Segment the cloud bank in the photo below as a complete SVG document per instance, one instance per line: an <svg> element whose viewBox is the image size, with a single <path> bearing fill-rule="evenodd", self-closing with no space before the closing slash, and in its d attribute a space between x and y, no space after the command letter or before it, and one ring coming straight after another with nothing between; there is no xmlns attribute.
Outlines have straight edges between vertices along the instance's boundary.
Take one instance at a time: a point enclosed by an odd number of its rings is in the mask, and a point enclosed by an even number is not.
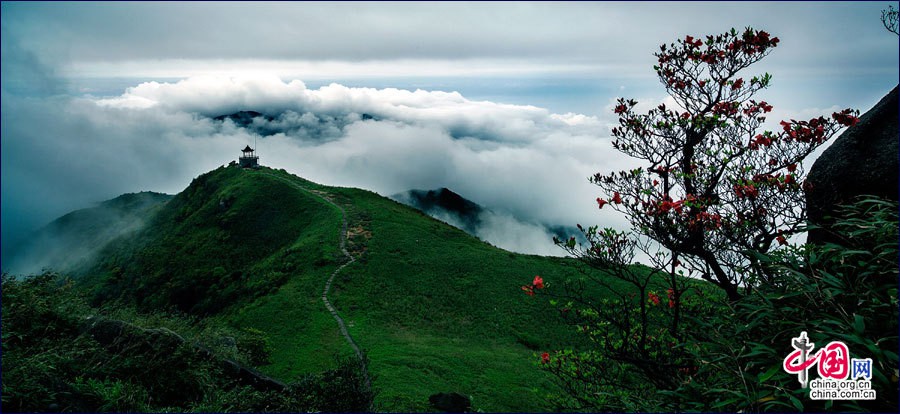
<svg viewBox="0 0 900 414"><path fill-rule="evenodd" d="M275 77L196 77L173 83L146 82L130 88L120 96L101 98L25 98L9 94L3 96L3 186L4 206L4 238L9 221L28 222L33 227L73 209L126 192L149 190L174 193L184 188L193 177L236 158L239 149L247 144L256 145L263 165L280 168L324 184L367 188L386 196L416 188L450 187L472 200L499 213L482 232L485 240L519 252L547 254L555 250L543 225L555 226L613 220L598 214L591 200L598 195L585 178L598 171L624 168L624 163L605 139L609 121L574 113L556 114L539 107L470 100L455 92L392 89L350 88L336 83L311 90L300 80L285 82ZM255 111L264 114L248 123L213 119L241 111Z"/></svg>

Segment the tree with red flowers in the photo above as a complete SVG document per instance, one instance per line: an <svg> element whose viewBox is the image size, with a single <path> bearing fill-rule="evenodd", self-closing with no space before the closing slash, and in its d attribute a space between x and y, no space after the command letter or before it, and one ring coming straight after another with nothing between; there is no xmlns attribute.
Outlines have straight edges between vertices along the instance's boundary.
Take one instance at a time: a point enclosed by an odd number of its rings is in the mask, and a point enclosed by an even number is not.
<svg viewBox="0 0 900 414"><path fill-rule="evenodd" d="M553 297L562 317L584 334L592 345L585 350L541 353L540 365L555 376L569 397L562 406L575 409L658 410L662 405L679 411L680 407L655 399L691 381L703 359L696 356L697 337L704 329L699 321L714 319L728 309L727 305L711 301L705 285L682 275L698 276L723 290L732 305L756 285L778 282L775 272L757 258L788 243L788 237L803 230L805 211L803 160L844 127L855 125L858 112L849 109L806 120L781 121L776 132L762 129L774 106L754 96L772 82L769 73L750 77L742 72L768 55L780 41L766 32L750 28L702 38L687 37L660 47L654 71L676 104L659 106L639 114L634 100L618 99L614 109L620 124L612 130L614 148L647 164L637 169L590 177L606 194L596 200L598 208L611 208L625 214L633 227L629 232L578 226L586 241L579 243L575 237L555 241L567 251L607 275L574 281L536 281L521 288L529 295L539 293ZM605 294L604 299L591 295L584 287L593 281ZM636 254L643 251L651 266L633 266ZM549 285L561 282L563 289L551 289Z"/></svg>
<svg viewBox="0 0 900 414"><path fill-rule="evenodd" d="M683 265L689 272L718 285L732 301L741 298L741 288L749 289L756 283L771 282L773 276L753 261L754 253L765 253L786 242L789 236L800 231L805 219L802 160L842 129L855 124L858 112L848 109L808 120L781 121L779 131L762 131L762 126L773 107L765 101L753 99L757 92L769 86L770 74L748 77L741 72L767 56L780 41L766 32L748 28L742 32L734 30L720 35L697 38L690 36L660 47L654 69L659 79L675 102L674 107L663 104L645 113L636 113L637 101L619 98L614 111L619 117L619 125L612 130L614 148L627 155L645 161L646 167L606 175L597 174L590 179L610 196L597 199L598 207L609 206L627 216L637 234L647 237L671 252L671 260ZM581 252L591 256L593 245Z"/></svg>

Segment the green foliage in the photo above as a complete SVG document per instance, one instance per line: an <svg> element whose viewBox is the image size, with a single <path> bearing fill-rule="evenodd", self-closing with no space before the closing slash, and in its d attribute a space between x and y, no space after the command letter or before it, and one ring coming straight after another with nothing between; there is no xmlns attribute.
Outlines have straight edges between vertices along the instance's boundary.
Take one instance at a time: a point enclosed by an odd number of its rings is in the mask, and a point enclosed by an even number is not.
<svg viewBox="0 0 900 414"><path fill-rule="evenodd" d="M588 341L588 345L543 354L540 368L553 374L566 394L551 396L556 410L601 411L657 411L664 406L666 398L661 391L676 389L685 378L696 372L698 361L688 346L701 318L685 318L686 315L716 317L723 306L724 298L720 291L703 282L677 276L671 281L665 272L658 272L642 266L627 266L608 263L612 277L627 283L624 288L608 287L611 298L598 298L585 290L585 285L567 283L562 290L550 289L542 293L559 299L552 300L563 319ZM591 282L607 287L610 283L600 280ZM608 262L616 262L608 255L603 255Z"/></svg>
<svg viewBox="0 0 900 414"><path fill-rule="evenodd" d="M252 171L231 167L221 167L196 178L186 190L176 196L157 212L139 234L119 240L101 253L101 261L85 273L92 275L83 280L96 291L95 303L119 298L135 303L143 310L173 308L196 315L209 315L240 302L273 292L286 282L289 273L305 267L328 263L333 255L335 231L321 224L334 223L336 213L316 197L290 188L283 182Z"/></svg>
<svg viewBox="0 0 900 414"><path fill-rule="evenodd" d="M271 344L264 332L254 328L244 328L240 330L242 334L239 338L236 343L237 348L240 349L249 363L255 366L270 364L271 348Z"/></svg>
<svg viewBox="0 0 900 414"><path fill-rule="evenodd" d="M874 199L864 199L844 209L838 222L828 229L841 244L811 245L781 249L771 255L755 254L756 262L774 277L735 303L698 285L682 288L676 307L644 306L648 299L620 294L616 300L593 298L567 286L566 297L555 301L565 319L571 321L577 330L592 341L589 347L548 353L540 366L557 377L567 394L553 396L559 408L624 411L860 411L893 412L898 410L898 310L898 203ZM791 340L804 331L820 347L831 341L844 341L852 357L873 359L873 388L879 397L873 401L811 401L808 389L800 389L796 376L784 372L781 361L792 351ZM621 266L610 273L633 284L634 291L656 293L647 287L650 279ZM623 259L604 247L609 237L596 241L604 253L590 257L611 266ZM678 329L673 326L676 310L683 318ZM587 235L598 233L593 229L587 229Z"/></svg>
<svg viewBox="0 0 900 414"><path fill-rule="evenodd" d="M319 411L328 412L339 412L370 411L375 395L371 389L365 385L365 380L362 374L362 362L355 358L339 359L336 363L337 368L317 375L308 375L291 385L292 392L304 396L307 406L314 407Z"/></svg>
<svg viewBox="0 0 900 414"><path fill-rule="evenodd" d="M337 369L301 377L282 389L259 390L242 384L238 378L223 371L222 356L201 351L213 348L190 341L165 339L200 336L195 325L171 316L152 314L134 321L163 320L170 326L179 326L187 330L180 335L164 329L146 330L126 322L112 320L114 326L130 327L138 336L121 331L112 338L104 338L105 333L90 330L91 318L129 314L123 308L111 311L90 308L85 299L70 283L53 274L45 274L21 280L4 276L2 281L3 349L2 401L5 409L13 411L118 412L193 411L245 412L250 411L358 411L368 409L374 394L364 386L359 365L353 361L337 361ZM263 332L248 330L238 337L238 350L244 347L258 358L263 358L266 340ZM165 333L159 336L141 334L150 332Z"/></svg>
<svg viewBox="0 0 900 414"><path fill-rule="evenodd" d="M748 296L720 316L697 321L700 327L692 340L701 345L696 351L696 359L703 361L699 372L670 395L675 403L664 408L711 411L860 411L893 412L898 410L898 311L898 265L898 208L897 203L874 199L863 199L845 209L841 219L829 229L843 242L821 246L808 245L773 255L759 255L759 261L778 274L777 283L760 285L755 293ZM871 358L873 362L873 389L878 393L875 401L813 401L808 398L808 389L800 389L796 376L785 373L780 363L791 350L790 341L802 331L807 331L811 342L821 345L837 340L848 345L852 358Z"/></svg>

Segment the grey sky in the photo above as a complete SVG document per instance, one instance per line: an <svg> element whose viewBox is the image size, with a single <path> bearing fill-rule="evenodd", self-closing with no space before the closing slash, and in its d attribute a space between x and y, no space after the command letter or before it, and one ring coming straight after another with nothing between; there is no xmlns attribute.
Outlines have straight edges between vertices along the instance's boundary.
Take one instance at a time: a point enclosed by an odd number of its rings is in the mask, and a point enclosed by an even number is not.
<svg viewBox="0 0 900 414"><path fill-rule="evenodd" d="M784 38L780 54L771 58L772 65L787 63L801 72L811 67L837 74L849 68L882 71L896 66L896 56L884 55L873 60L873 52L892 42L880 26L878 15L887 2L744 2L724 3L702 2L613 2L397 3L314 2L288 3L216 3L152 2L56 3L8 2L3 5L2 25L39 59L72 75L91 74L89 70L108 65L141 62L162 67L209 60L264 60L288 62L426 60L452 60L468 59L540 66L587 65L586 69L618 71L622 67L646 67L646 57L661 41L693 33L715 33L731 27L759 26Z"/></svg>
<svg viewBox="0 0 900 414"><path fill-rule="evenodd" d="M890 2L662 2L348 3L2 2L2 241L4 246L58 215L122 193L144 190L179 192L197 175L235 157L234 148L254 138L252 131L216 124L201 116L234 109L268 108L282 116L283 133L260 141L263 162L330 184L361 186L388 194L409 189L446 186L478 202L538 222L567 225L618 220L592 209L593 189L585 183L585 176L624 163L608 145L611 104L618 95L653 103L666 97L650 67L657 47L688 34L704 35L747 26L762 28L783 39L778 48L751 71L773 73L774 84L762 97L776 106L776 116L800 118L850 106L866 110L898 82L898 37L881 28L880 13ZM144 110L98 102L153 102ZM357 122L364 111L382 115L380 124ZM316 119L333 129L323 132L305 122ZM155 93L153 84L137 85L156 79L165 94ZM303 88L289 86L292 80L302 81ZM342 87L319 89L335 81ZM424 90L409 98L404 91Z"/></svg>

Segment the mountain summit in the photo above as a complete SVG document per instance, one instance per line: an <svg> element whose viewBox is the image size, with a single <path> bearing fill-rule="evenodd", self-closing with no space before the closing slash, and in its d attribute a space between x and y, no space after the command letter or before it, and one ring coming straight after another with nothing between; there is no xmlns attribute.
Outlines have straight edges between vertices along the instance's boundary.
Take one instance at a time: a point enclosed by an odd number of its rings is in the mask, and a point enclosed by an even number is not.
<svg viewBox="0 0 900 414"><path fill-rule="evenodd" d="M90 293L95 303L118 302L146 310L178 310L201 320L211 317L263 338L272 358L257 368L270 377L287 382L299 375L335 369L337 358L355 358L355 348L367 359L378 406L389 411L430 411L429 396L443 392L471 396L475 408L490 411L532 411L552 408L533 389L553 386L549 373L534 369L534 352L579 341L565 325L532 323L555 309L547 303L524 296L519 287L538 273L551 283L584 275L574 260L516 254L495 247L405 205L365 190L323 186L272 168L246 169L226 165L198 177L182 192L140 211L141 228L118 235L76 269L77 286ZM412 193L418 202L475 218L483 208L447 189ZM67 225L78 229L81 214Z"/></svg>

